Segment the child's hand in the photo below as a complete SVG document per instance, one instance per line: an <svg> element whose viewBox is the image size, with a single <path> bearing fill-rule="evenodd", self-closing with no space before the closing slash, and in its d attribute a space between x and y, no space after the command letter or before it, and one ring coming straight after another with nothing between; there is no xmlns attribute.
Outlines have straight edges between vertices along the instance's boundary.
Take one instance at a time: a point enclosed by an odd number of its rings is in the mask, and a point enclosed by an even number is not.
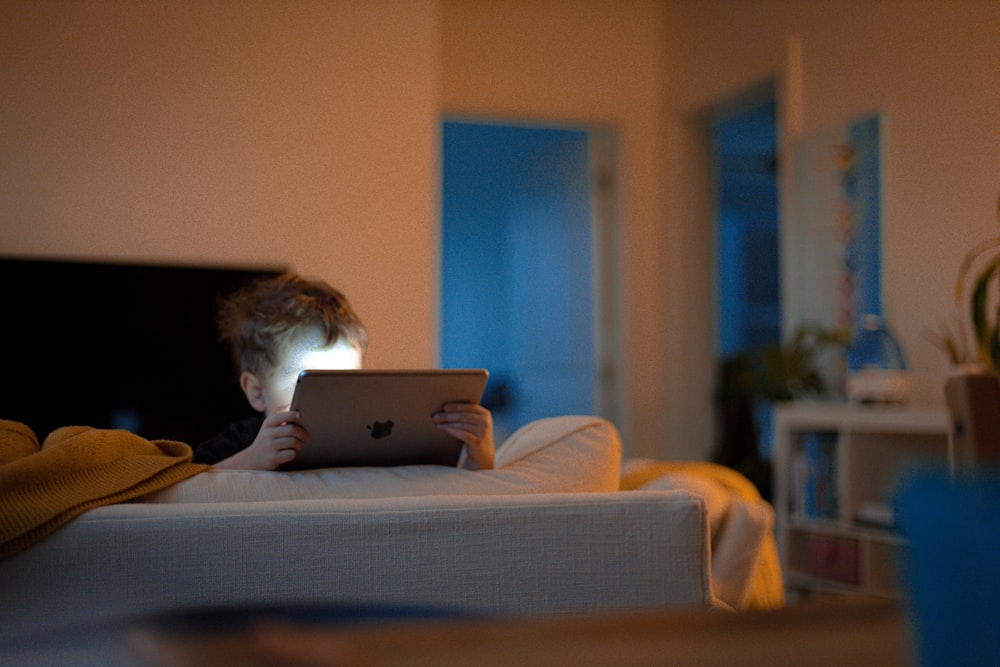
<svg viewBox="0 0 1000 667"><path fill-rule="evenodd" d="M434 414L433 418L438 428L444 430L454 437L465 443L468 460L467 467L473 469L492 469L494 464L495 447L493 437L493 428L491 412L477 403L446 403L440 412Z"/></svg>
<svg viewBox="0 0 1000 667"><path fill-rule="evenodd" d="M220 462L214 466L220 468L254 470L276 470L280 465L294 460L302 446L309 442L309 434L299 423L300 416L298 412L283 411L275 413L266 417L255 440L247 448Z"/></svg>

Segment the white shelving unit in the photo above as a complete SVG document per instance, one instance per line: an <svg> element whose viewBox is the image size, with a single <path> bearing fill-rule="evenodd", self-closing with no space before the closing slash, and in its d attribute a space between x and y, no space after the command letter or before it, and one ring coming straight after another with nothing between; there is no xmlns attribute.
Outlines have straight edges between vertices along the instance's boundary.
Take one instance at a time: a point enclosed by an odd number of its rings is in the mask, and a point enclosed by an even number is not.
<svg viewBox="0 0 1000 667"><path fill-rule="evenodd" d="M953 466L953 457L948 416L946 410L898 406L860 406L837 402L793 402L776 406L774 417L774 442L773 463L776 536L789 595L801 593L842 593L894 598L898 596L898 559L903 540L892 526L892 498L901 480L909 471L928 466Z"/></svg>

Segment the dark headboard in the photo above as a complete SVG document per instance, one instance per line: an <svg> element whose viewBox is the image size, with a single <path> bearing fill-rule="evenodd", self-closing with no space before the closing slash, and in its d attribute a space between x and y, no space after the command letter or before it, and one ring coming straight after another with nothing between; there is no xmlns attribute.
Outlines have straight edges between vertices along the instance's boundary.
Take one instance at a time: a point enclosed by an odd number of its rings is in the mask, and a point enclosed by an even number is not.
<svg viewBox="0 0 1000 667"><path fill-rule="evenodd" d="M103 428L125 428L150 439L167 438L195 445L222 429L229 421L252 413L240 389L226 349L218 342L215 318L217 299L259 276L278 273L280 269L210 267L0 258L0 297L5 308L0 330L4 361L0 384L0 417L28 424L42 440L52 429L72 424Z"/></svg>

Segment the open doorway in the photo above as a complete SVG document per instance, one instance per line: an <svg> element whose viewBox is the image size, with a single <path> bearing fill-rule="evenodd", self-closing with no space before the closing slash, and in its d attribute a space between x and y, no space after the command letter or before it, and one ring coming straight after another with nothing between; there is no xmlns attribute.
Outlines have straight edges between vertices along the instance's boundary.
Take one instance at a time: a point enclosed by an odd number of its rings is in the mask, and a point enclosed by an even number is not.
<svg viewBox="0 0 1000 667"><path fill-rule="evenodd" d="M771 492L772 411L747 382L747 375L758 363L754 360L766 349L774 349L782 342L782 320L778 182L778 136L775 84L770 80L720 102L711 116L712 160L715 186L716 328L718 444L713 459L745 474L767 500Z"/></svg>
<svg viewBox="0 0 1000 667"><path fill-rule="evenodd" d="M483 401L493 412L498 443L519 427L538 418L570 414L597 414L614 421L616 416L614 299L610 296L612 249L611 134L595 128L524 125L449 118L442 123L442 187L441 360L444 367L486 367L492 375Z"/></svg>
<svg viewBox="0 0 1000 667"><path fill-rule="evenodd" d="M716 189L717 323L716 331L717 351L721 357L780 342L782 327L779 243L776 102L774 81L769 81L723 101L712 118L712 150Z"/></svg>

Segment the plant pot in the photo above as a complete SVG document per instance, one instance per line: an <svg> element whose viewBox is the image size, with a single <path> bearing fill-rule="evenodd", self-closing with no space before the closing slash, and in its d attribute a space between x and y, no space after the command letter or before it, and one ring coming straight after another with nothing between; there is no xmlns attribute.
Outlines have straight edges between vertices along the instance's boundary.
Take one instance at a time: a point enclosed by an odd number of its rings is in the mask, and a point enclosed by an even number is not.
<svg viewBox="0 0 1000 667"><path fill-rule="evenodd" d="M1000 376L995 372L983 369L973 370L962 368L948 377L945 382L945 401L951 422L950 426L954 451L954 463L957 468L971 469L1000 466Z"/></svg>

